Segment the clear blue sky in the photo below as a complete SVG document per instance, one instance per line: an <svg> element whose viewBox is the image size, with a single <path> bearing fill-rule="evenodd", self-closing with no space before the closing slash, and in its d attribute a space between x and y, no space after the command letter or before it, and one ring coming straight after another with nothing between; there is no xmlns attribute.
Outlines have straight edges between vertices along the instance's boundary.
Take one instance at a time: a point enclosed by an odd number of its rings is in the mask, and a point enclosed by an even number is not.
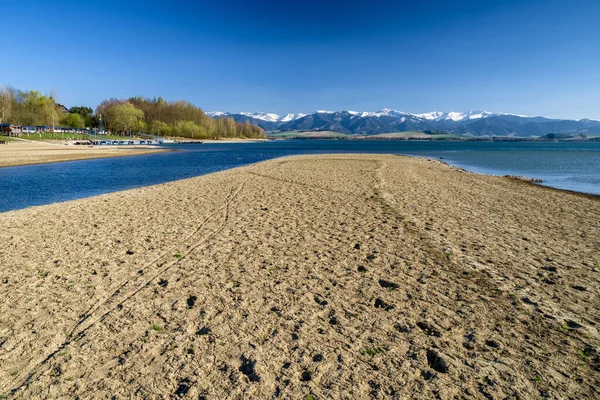
<svg viewBox="0 0 600 400"><path fill-rule="evenodd" d="M188 100L206 110L286 112L309 112L317 109L375 111L385 107L411 112L484 110L567 118L600 118L600 0L577 0L355 1L216 0L212 1L128 1L0 0L0 13L2 17L0 83L25 90L56 91L58 100L66 105L95 105L109 97L149 96Z"/></svg>

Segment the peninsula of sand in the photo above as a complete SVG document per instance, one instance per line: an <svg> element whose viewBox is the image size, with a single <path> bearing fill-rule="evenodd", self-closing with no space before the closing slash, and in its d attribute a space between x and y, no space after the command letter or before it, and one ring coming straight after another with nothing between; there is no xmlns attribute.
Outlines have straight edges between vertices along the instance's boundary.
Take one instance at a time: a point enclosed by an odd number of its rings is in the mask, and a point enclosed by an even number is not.
<svg viewBox="0 0 600 400"><path fill-rule="evenodd" d="M0 394L5 398L115 398L256 399L479 398L600 398L600 201L594 197L555 190L511 179L470 174L435 161L388 155L326 155L283 158L187 180L0 214Z"/></svg>
<svg viewBox="0 0 600 400"><path fill-rule="evenodd" d="M35 164L80 160L87 159L113 157L152 153L166 151L163 149L157 149L151 146L81 146L67 145L63 142L26 141L13 139L6 144L0 145L0 167Z"/></svg>

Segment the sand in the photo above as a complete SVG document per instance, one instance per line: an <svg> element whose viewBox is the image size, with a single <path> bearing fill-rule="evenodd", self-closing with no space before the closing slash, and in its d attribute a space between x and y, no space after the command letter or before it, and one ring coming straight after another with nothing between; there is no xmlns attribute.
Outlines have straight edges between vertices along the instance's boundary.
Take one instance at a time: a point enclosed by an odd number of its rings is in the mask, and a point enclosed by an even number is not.
<svg viewBox="0 0 600 400"><path fill-rule="evenodd" d="M43 142L21 141L12 140L6 144L0 144L0 167L33 164L100 158L152 153L163 151L149 146L89 146L71 145Z"/></svg>
<svg viewBox="0 0 600 400"><path fill-rule="evenodd" d="M600 202L597 198L550 189L511 179L466 173L438 162L390 155L327 155L284 158L177 182L0 214L0 394L13 398L183 398L187 399L308 398L443 398L599 398L600 381L599 334L600 252Z"/></svg>

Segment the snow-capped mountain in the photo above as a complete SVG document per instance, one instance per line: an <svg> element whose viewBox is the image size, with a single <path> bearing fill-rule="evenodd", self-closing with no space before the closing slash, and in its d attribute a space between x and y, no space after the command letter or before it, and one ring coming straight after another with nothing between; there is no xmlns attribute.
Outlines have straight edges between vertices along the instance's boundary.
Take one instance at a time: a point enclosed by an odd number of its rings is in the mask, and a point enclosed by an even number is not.
<svg viewBox="0 0 600 400"><path fill-rule="evenodd" d="M529 118L527 116L505 113L497 113L482 111L470 111L465 113L457 112L441 112L436 111L432 112L418 114L412 114L418 117L428 120L435 121L451 120L456 122L461 121L492 117L497 116L516 116L525 118Z"/></svg>
<svg viewBox="0 0 600 400"><path fill-rule="evenodd" d="M271 113L261 113L263 112L254 113L242 112L241 115L243 115L257 119L269 122L279 122L281 117L277 114Z"/></svg>
<svg viewBox="0 0 600 400"><path fill-rule="evenodd" d="M255 112L249 112L231 113L219 111L213 111L211 112L206 112L207 116L216 118L217 117L233 117L239 115L262 121L271 122L288 122L303 117L308 114L299 113L295 114L290 113L283 116L279 116L281 115L273 113Z"/></svg>
<svg viewBox="0 0 600 400"><path fill-rule="evenodd" d="M307 115L308 114L298 113L296 114L287 114L283 117L278 120L281 122L289 122L303 117Z"/></svg>
<svg viewBox="0 0 600 400"><path fill-rule="evenodd" d="M216 118L228 115L228 113L220 111L212 111L210 112L206 112L205 114L210 117L215 118Z"/></svg>
<svg viewBox="0 0 600 400"><path fill-rule="evenodd" d="M541 136L551 133L591 133L600 132L600 122L588 120L560 120L541 117L530 117L514 114L490 112L484 111L411 113L385 108L377 112L359 111L331 111L319 110L311 114L287 114L283 117L273 113L240 113L210 112L206 114L212 117L230 117L239 122L248 122L259 126L268 131L293 131L297 130L310 131L332 131L349 134L370 135L384 133L411 131L431 131L480 136Z"/></svg>

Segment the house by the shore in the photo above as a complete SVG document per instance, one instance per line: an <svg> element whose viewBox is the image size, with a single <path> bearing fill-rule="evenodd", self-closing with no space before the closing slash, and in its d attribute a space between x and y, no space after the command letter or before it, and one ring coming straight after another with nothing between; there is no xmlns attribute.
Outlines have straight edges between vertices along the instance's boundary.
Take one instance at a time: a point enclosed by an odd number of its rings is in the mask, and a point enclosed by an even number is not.
<svg viewBox="0 0 600 400"><path fill-rule="evenodd" d="M22 130L21 126L15 125L11 123L2 123L4 124L0 124L0 134L7 136L18 136L21 134Z"/></svg>

